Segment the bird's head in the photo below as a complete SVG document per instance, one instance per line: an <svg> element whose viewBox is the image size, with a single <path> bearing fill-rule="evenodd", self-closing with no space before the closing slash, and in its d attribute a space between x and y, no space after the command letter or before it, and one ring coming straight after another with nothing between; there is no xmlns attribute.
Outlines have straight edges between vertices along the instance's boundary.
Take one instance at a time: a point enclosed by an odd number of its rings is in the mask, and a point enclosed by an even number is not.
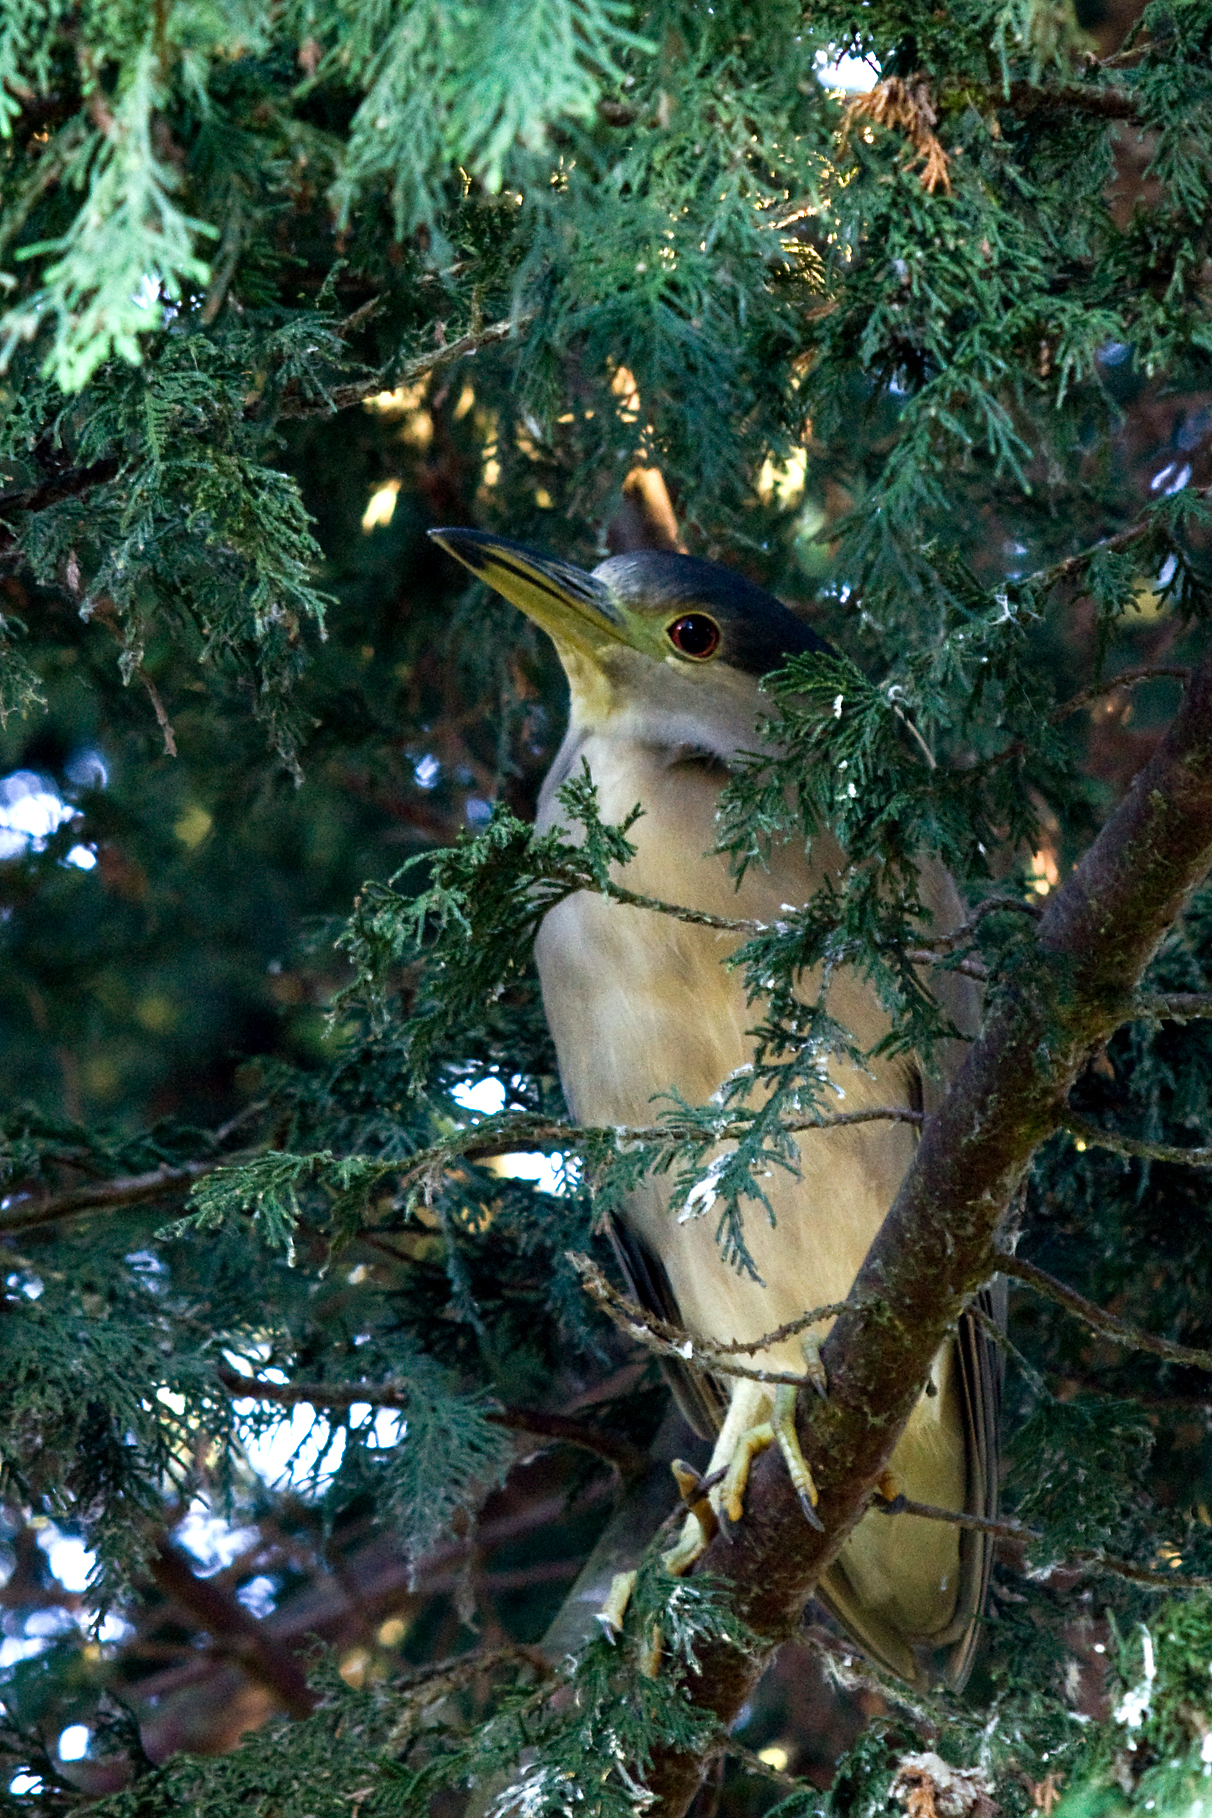
<svg viewBox="0 0 1212 1818"><path fill-rule="evenodd" d="M438 528L429 534L455 558L523 611L551 637L570 682L572 727L585 731L615 731L651 744L709 750L726 761L738 751L753 748L760 707L757 682L794 653L829 650L829 646L770 594L720 564L671 552L641 551L613 557L588 572L482 531Z"/></svg>

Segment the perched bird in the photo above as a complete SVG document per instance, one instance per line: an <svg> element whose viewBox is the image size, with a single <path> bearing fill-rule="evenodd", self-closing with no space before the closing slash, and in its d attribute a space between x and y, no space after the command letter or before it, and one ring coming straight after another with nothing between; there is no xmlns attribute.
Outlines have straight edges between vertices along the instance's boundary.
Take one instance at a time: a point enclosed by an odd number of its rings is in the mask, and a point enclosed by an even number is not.
<svg viewBox="0 0 1212 1818"><path fill-rule="evenodd" d="M844 854L829 834L779 845L738 884L715 847L718 799L737 755L761 749L759 681L792 654L829 648L778 600L720 564L651 550L612 557L590 573L482 532L450 528L430 532L441 546L535 621L552 639L570 684L569 728L539 797L539 827L561 824L560 786L587 763L605 821L621 821L638 802L644 812L629 833L637 852L618 879L633 891L721 916L772 921L844 869ZM703 1105L751 1056L760 1006L747 1002L741 974L722 963L741 937L581 891L548 911L536 940L536 962L568 1107L581 1123L602 1125L649 1124L662 1093ZM821 1130L801 1137L799 1169L765 1181L776 1222L755 1210L744 1228L759 1280L722 1260L712 1217L677 1218L668 1208L669 1181L650 1176L631 1196L613 1235L631 1291L651 1311L715 1342L762 1337L811 1308L844 1299L909 1165L917 1139L913 1125L888 1121ZM817 1588L829 1610L874 1658L913 1683L962 1685L970 1667L990 1569L988 1536L908 1514L867 1514ZM955 1338L944 1343L890 1463L896 1487L911 1500L986 1516L996 1513L998 1374L983 1328L966 1315ZM747 1461L756 1446L779 1437L794 1473L798 1445L788 1441L786 1411L766 1385L685 1368L673 1384L687 1418L702 1434L718 1433L710 1471L733 1467L711 1499L739 1516ZM828 1073L847 1110L910 1104L930 1110L944 1086L902 1055L855 1066L831 1056ZM829 984L829 1011L870 1052L890 1028L872 988L852 969L839 969ZM921 880L934 936L963 919L955 888L942 868L923 864ZM934 982L957 1029L974 1033L978 1012L973 984L952 971ZM802 1374L805 1357L796 1337L757 1353L752 1362ZM707 1539L693 1515L670 1568L685 1570ZM809 1517L815 1494L810 1477L800 1483ZM820 980L805 977L801 995L811 1000Z"/></svg>

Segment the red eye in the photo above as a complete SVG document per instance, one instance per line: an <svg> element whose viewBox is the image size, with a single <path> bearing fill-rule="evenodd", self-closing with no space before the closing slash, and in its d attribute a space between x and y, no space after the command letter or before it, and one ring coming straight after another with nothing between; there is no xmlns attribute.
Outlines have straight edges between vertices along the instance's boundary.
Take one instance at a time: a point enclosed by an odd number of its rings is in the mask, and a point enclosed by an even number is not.
<svg viewBox="0 0 1212 1818"><path fill-rule="evenodd" d="M721 634L718 624L710 617L701 613L691 613L682 616L667 627L667 634L675 647L682 655L699 660L705 660L714 654L720 642Z"/></svg>

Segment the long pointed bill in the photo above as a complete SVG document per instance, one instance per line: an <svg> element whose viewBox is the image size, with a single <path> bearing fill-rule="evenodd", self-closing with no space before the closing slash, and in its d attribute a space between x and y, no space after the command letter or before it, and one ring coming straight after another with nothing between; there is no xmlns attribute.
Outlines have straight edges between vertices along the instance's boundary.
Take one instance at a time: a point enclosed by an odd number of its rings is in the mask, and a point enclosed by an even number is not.
<svg viewBox="0 0 1212 1818"><path fill-rule="evenodd" d="M477 576L507 598L551 636L557 647L570 648L591 659L607 644L630 642L624 616L613 602L606 586L592 575L572 565L542 557L524 547L484 532L459 528L429 530L430 537Z"/></svg>

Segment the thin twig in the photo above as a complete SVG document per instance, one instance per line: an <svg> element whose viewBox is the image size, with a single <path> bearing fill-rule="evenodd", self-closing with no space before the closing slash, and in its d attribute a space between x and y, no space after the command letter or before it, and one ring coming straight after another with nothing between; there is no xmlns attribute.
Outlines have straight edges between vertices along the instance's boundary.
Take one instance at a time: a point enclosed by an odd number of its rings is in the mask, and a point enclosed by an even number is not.
<svg viewBox="0 0 1212 1818"><path fill-rule="evenodd" d="M229 1118L213 1132L210 1139L216 1147L226 1140L235 1130L252 1121L270 1107L270 1100L266 1098L253 1101L243 1107Z"/></svg>
<svg viewBox="0 0 1212 1818"><path fill-rule="evenodd" d="M1093 1549L1083 1549L1056 1563L1055 1570L1065 1570L1074 1567L1096 1571L1103 1571L1128 1580L1161 1590L1212 1590L1212 1576L1154 1570L1127 1559L1103 1554Z"/></svg>
<svg viewBox="0 0 1212 1818"><path fill-rule="evenodd" d="M556 868L546 874L546 881L566 885L576 890L591 890L621 905L650 910L696 925L727 932L756 936L769 932L773 924L750 918L726 917L680 905L644 893L634 892L608 879L588 881L581 873L570 868Z"/></svg>
<svg viewBox="0 0 1212 1818"><path fill-rule="evenodd" d="M763 1759L761 1755L740 1742L734 1736L727 1736L719 1742L717 1753L730 1756L738 1760L752 1773L758 1774L774 1783L802 1793L812 1793L815 1805L819 1803L819 1791L809 1782L784 1770L775 1767Z"/></svg>
<svg viewBox="0 0 1212 1818"><path fill-rule="evenodd" d="M1127 1348L1145 1352L1183 1366L1212 1371L1212 1351L1183 1345L1140 1330L1103 1309L1037 1266L1016 1255L1000 1251L998 1258L999 1272L1024 1284L1059 1305L1099 1335Z"/></svg>
<svg viewBox="0 0 1212 1818"><path fill-rule="evenodd" d="M924 945L931 954L945 954L953 951L965 941L990 914L1005 912L1020 913L1038 921L1043 913L1042 905L1007 896L995 896L984 899L973 907L964 922L951 932L937 937Z"/></svg>
<svg viewBox="0 0 1212 1818"><path fill-rule="evenodd" d="M1187 667L1176 665L1153 665L1124 671L1100 684L1093 685L1049 712L1045 719L1046 725L1058 724L1091 701L1113 691L1121 685L1155 676L1167 676L1186 680L1191 672ZM1024 738L1016 738L996 753L981 761L974 769L989 772L1024 755L1029 750L1029 742ZM1087 551L1084 557L1068 558L1074 562L1087 559L1092 552ZM1029 577L1036 580L1052 571L1040 571L1040 576Z"/></svg>
<svg viewBox="0 0 1212 1818"><path fill-rule="evenodd" d="M949 1523L964 1529L981 1532L1008 1539L1044 1539L1043 1533L1013 1518L992 1519L967 1512L952 1511L930 1504L922 1503L901 1495L889 1499L876 1495L871 1505L874 1510L887 1515L906 1514L933 1521Z"/></svg>
<svg viewBox="0 0 1212 1818"><path fill-rule="evenodd" d="M0 1237L20 1233L68 1218L154 1201L192 1184L221 1166L237 1164L243 1157L233 1154L171 1166L165 1165L143 1174L110 1180L40 1198L16 1198L0 1209Z"/></svg>
<svg viewBox="0 0 1212 1818"><path fill-rule="evenodd" d="M277 406L276 417L294 419L321 414L330 415L364 402L386 390L409 385L450 363L508 339L531 320L534 312L528 310L517 317L498 321L475 333L469 333L397 368L386 368L355 383L335 387L319 398L287 394ZM246 405L246 413L257 408L260 402L259 397Z"/></svg>
<svg viewBox="0 0 1212 1818"><path fill-rule="evenodd" d="M1024 1379L1038 1397L1043 1400L1049 1399L1049 1390L1042 1374L1010 1339L1002 1324L996 1320L978 1303L973 1303L966 1310L970 1320L983 1331L990 1344L1015 1364Z"/></svg>
<svg viewBox="0 0 1212 1818"><path fill-rule="evenodd" d="M174 758L178 755L173 729L158 689L142 661L135 663L134 669L147 693L163 737L165 754ZM113 599L101 598L92 603L88 616L105 625L122 650L124 657L131 652ZM79 597L79 578L69 562L67 582L74 597Z"/></svg>
<svg viewBox="0 0 1212 1818"><path fill-rule="evenodd" d="M934 1709L915 1693L910 1684L889 1669L882 1669L855 1644L815 1623L806 1620L796 1635L797 1643L813 1653L823 1664L831 1676L836 1675L847 1688L862 1688L878 1694L891 1706L900 1708L912 1717L924 1737L937 1736Z"/></svg>
<svg viewBox="0 0 1212 1818"><path fill-rule="evenodd" d="M610 880L587 882L578 872L556 869L546 874L547 881L595 891L608 900L627 906L650 910L690 924L753 937L784 930L784 925L750 918L728 917L691 908L642 893L632 891ZM991 912L983 904L962 927L924 946L906 951L905 958L912 964L938 965L940 953L952 951L981 914ZM949 969L983 981L988 977L987 970L978 959L963 961ZM990 908L1015 908L1029 914L1039 914L1033 907L1009 898L989 899Z"/></svg>
<svg viewBox="0 0 1212 1818"><path fill-rule="evenodd" d="M948 962L948 956L927 948L905 950L904 957L910 964L946 965L949 972L956 973L985 983L990 975L987 967L979 959L967 958L952 964Z"/></svg>
<svg viewBox="0 0 1212 1818"><path fill-rule="evenodd" d="M161 697L155 683L143 664L137 666L137 674L147 693L154 710L163 738L165 755L175 758L179 756L173 728Z"/></svg>
<svg viewBox="0 0 1212 1818"><path fill-rule="evenodd" d="M1072 1111L1065 1110L1061 1125L1072 1136L1082 1142L1114 1151L1129 1157L1200 1167L1212 1167L1212 1145L1188 1148L1152 1142L1112 1132Z"/></svg>
<svg viewBox="0 0 1212 1818"><path fill-rule="evenodd" d="M848 1303L830 1303L814 1308L753 1341L716 1341L694 1337L680 1326L651 1314L614 1288L594 1262L584 1255L567 1251L566 1256L580 1277L586 1292L619 1329L658 1356L693 1364L707 1371L760 1382L801 1387L810 1379L802 1373L756 1369L725 1361L739 1354L763 1351L822 1322L836 1317Z"/></svg>
<svg viewBox="0 0 1212 1818"><path fill-rule="evenodd" d="M358 1405L403 1409L416 1399L409 1387L389 1384L304 1382L277 1384L220 1367L217 1374L222 1384L236 1399L254 1399L289 1406L304 1404L332 1409L346 1409ZM542 1411L505 1407L487 1411L485 1417L490 1424L552 1440L559 1440L596 1455L615 1467L625 1477L635 1475L648 1467L647 1454L627 1442L610 1437L568 1417Z"/></svg>
<svg viewBox="0 0 1212 1818"><path fill-rule="evenodd" d="M896 716L917 744L924 756L929 770L934 771L938 769L937 760L920 730L900 706L894 704L893 709Z"/></svg>
<svg viewBox="0 0 1212 1818"><path fill-rule="evenodd" d="M699 1137L706 1143L741 1139L751 1133L751 1125L741 1122L724 1124L711 1131L697 1124L675 1120L647 1126L621 1126L613 1128L567 1128L570 1139L604 1135L610 1137L618 1149L671 1139L683 1142ZM880 1121L902 1122L920 1127L924 1121L924 1113L908 1107L876 1107L823 1116L818 1115L780 1120L780 1130L795 1133L842 1128Z"/></svg>
<svg viewBox="0 0 1212 1818"><path fill-rule="evenodd" d="M1055 708L1048 714L1048 723L1055 724L1119 688L1128 686L1140 681L1161 677L1171 678L1186 681L1190 675L1190 666L1165 664L1129 668L1084 689Z"/></svg>
<svg viewBox="0 0 1212 1818"><path fill-rule="evenodd" d="M601 895L620 904L652 910L693 925L756 937L780 929L780 925L747 918L732 918L693 909L629 890L607 881L595 886ZM916 965L938 965L943 954L952 950L963 932L957 929L953 935L941 937L940 941L906 951L904 957L910 963ZM989 975L986 967L978 959L965 959L947 969L984 982ZM941 940L950 940L953 947L940 951ZM554 874L554 881L566 881L558 874ZM1006 899L999 906L1005 906L1013 899Z"/></svg>
<svg viewBox="0 0 1212 1818"><path fill-rule="evenodd" d="M1050 1569L1056 1571L1076 1569L1104 1571L1142 1584L1165 1589L1212 1589L1212 1577L1159 1571L1118 1556L1108 1555L1093 1549L1081 1549L1057 1561ZM890 1500L875 1498L871 1506L878 1512L891 1515L903 1513L1009 1539L1046 1540L1044 1533L1012 1518L996 1520L949 1510L900 1496Z"/></svg>
<svg viewBox="0 0 1212 1818"><path fill-rule="evenodd" d="M1096 67L1104 70L1135 67L1148 52L1150 45L1131 42L1140 28L1141 22L1139 16L1122 48L1109 56L1096 60Z"/></svg>
<svg viewBox="0 0 1212 1818"><path fill-rule="evenodd" d="M1212 993L1193 993L1138 994L1134 1002L1134 1015L1181 1022L1212 1018Z"/></svg>
<svg viewBox="0 0 1212 1818"><path fill-rule="evenodd" d="M242 228L244 221L243 211L237 200L228 216L218 256L215 261L200 316L201 323L208 328L216 320L222 308L243 247Z"/></svg>
<svg viewBox="0 0 1212 1818"><path fill-rule="evenodd" d="M677 1118L645 1126L577 1126L526 1115L511 1120L504 1128L485 1127L491 1123L469 1126L455 1138L419 1152L407 1163L381 1163L380 1174L398 1173L402 1192L456 1160L477 1162L540 1147L556 1149L582 1148L604 1139L620 1153L646 1145L699 1143L703 1148L724 1141L740 1141L752 1133L752 1124L744 1121L727 1122L712 1128ZM824 1116L817 1114L780 1120L779 1128L790 1135L835 1129L882 1121L900 1122L919 1127L925 1122L924 1113L908 1107L876 1107Z"/></svg>
<svg viewBox="0 0 1212 1818"><path fill-rule="evenodd" d="M1060 581L1070 579L1084 569L1100 554L1119 552L1147 536L1154 527L1153 516L1149 513L1140 517L1122 530L1046 568L1036 571L1016 584L1023 589L1030 587L1048 591ZM1212 487L1192 489L1191 496L1206 499L1212 492Z"/></svg>
<svg viewBox="0 0 1212 1818"><path fill-rule="evenodd" d="M630 1145L700 1139L704 1145L742 1138L750 1132L747 1123L728 1123L713 1131L694 1124L676 1122L633 1127L574 1126L543 1118L525 1116L511 1119L504 1128L471 1124L454 1138L418 1153L407 1162L380 1163L379 1176L398 1175L402 1192L438 1169L462 1161L482 1161L543 1146L573 1148L604 1138L622 1151ZM222 1167L236 1167L265 1150L248 1150L161 1168L139 1175L112 1179L57 1194L14 1197L6 1205L0 1201L0 1238L64 1219L155 1200ZM888 1107L784 1120L780 1127L790 1133L832 1129L888 1120L921 1126L925 1115L908 1107Z"/></svg>

